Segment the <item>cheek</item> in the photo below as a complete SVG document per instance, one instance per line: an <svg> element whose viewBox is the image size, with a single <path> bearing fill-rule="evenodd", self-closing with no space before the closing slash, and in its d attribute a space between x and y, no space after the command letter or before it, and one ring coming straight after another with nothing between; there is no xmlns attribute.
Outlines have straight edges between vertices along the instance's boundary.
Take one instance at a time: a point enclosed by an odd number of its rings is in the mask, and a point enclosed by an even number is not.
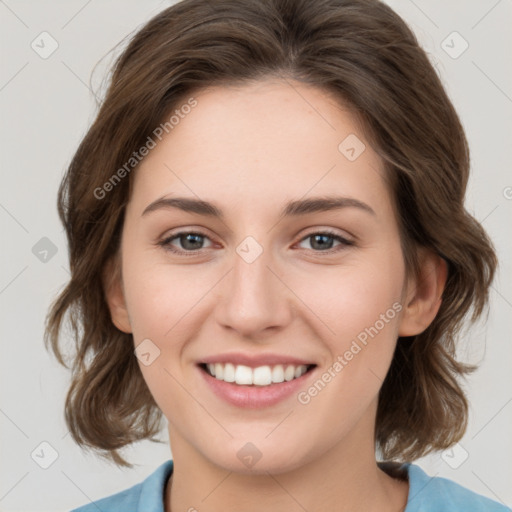
<svg viewBox="0 0 512 512"><path fill-rule="evenodd" d="M182 320L194 313L194 309L201 301L206 292L214 286L215 279L193 265L186 267L176 268L169 265L141 261L139 265L136 259L126 262L125 294L135 340L141 337L153 337L162 340L175 336L175 331L180 329Z"/></svg>
<svg viewBox="0 0 512 512"><path fill-rule="evenodd" d="M318 293L313 295L312 299L317 305L323 322L329 326L329 335L318 336L319 341L327 350L328 358L322 361L322 367L316 378L308 387L301 390L296 398L301 410L312 418L328 417L332 436L337 437L345 435L363 418L368 418L366 413L375 402L392 360L398 335L398 325L402 306L399 301L400 288L390 283L380 272L375 274L367 274L359 280L347 278L341 282L345 285L330 296ZM326 436L321 424L311 427L319 440ZM327 330L322 328L323 334Z"/></svg>
<svg viewBox="0 0 512 512"><path fill-rule="evenodd" d="M400 316L403 307L400 301L402 288L403 268L400 251L390 251L386 257L357 263L343 268L338 268L329 275L320 272L308 278L309 288L301 278L295 281L298 296L307 298L306 303L317 318L310 323L319 327L315 335L327 350L329 359L322 362L331 373L325 377L327 381L335 374L329 387L341 396L356 409L368 400L373 399L384 379L392 359L398 335ZM346 390L357 390L347 395ZM338 401L338 396L331 399Z"/></svg>
<svg viewBox="0 0 512 512"><path fill-rule="evenodd" d="M333 267L328 273L324 269L294 276L290 286L317 318L315 324L321 323L326 327L321 332L328 333L341 342L354 338L377 323L378 330L385 330L387 335L390 325L394 326L398 321L397 309L401 307L392 305L400 302L402 287L402 268L400 264L388 264L384 261L377 265L365 262L356 262L347 266ZM383 314L384 326L381 320Z"/></svg>

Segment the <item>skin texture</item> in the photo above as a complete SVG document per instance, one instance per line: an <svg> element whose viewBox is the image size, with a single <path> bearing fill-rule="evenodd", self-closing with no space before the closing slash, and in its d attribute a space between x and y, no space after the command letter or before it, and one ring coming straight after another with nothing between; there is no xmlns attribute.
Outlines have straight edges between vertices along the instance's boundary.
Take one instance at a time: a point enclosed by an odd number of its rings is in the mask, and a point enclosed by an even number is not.
<svg viewBox="0 0 512 512"><path fill-rule="evenodd" d="M132 197L127 207L121 246L121 278L108 285L107 296L114 324L123 331L133 333L135 347L148 337L161 352L150 366L139 365L152 394L167 419L175 470L166 490L165 510L290 510L402 511L407 501L408 484L391 478L376 466L373 438L378 393L392 359L397 337L418 334L430 324L438 310L447 268L433 253L421 252L421 277L406 279L397 221L380 159L368 144L354 116L321 89L295 82L267 80L235 88L213 88L193 94L198 104L145 158L136 172ZM363 330L373 325L397 302L402 308L307 406L298 402L296 395L269 408L250 410L237 408L214 395L201 377L196 364L205 357L237 350L248 354L275 353L300 357L319 365L304 389L325 372ZM354 198L371 206L375 215L354 207L281 219L279 214L286 201L332 195ZM165 207L143 215L146 206L164 196L183 196L212 202L224 212L223 220ZM157 243L180 231L204 233L193 256L174 254ZM349 134L355 134L367 147L352 163L337 148ZM255 239L264 252L249 264L235 250L248 235ZM236 454L248 441L254 444L263 456L252 468L245 467ZM350 246L331 238L329 255L310 237L328 229L354 243ZM177 237L168 245L184 252L188 248Z"/></svg>

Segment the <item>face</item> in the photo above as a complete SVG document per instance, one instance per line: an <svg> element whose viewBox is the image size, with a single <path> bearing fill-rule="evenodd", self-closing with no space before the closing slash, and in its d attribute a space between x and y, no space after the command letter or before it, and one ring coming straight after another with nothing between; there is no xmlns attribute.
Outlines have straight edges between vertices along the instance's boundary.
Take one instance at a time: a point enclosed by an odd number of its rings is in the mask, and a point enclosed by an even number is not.
<svg viewBox="0 0 512 512"><path fill-rule="evenodd" d="M153 148L137 169L122 235L122 291L108 296L113 319L118 328L133 333L134 344L144 348L139 365L149 388L168 421L172 453L188 453L232 471L279 473L312 461L339 446L365 446L373 451L373 432L378 393L392 358L397 338L409 325L404 262L393 202L384 177L383 164L367 142L353 115L320 89L294 82L265 81L237 88L217 87L194 94L197 105ZM330 206L315 199L332 199Z"/></svg>

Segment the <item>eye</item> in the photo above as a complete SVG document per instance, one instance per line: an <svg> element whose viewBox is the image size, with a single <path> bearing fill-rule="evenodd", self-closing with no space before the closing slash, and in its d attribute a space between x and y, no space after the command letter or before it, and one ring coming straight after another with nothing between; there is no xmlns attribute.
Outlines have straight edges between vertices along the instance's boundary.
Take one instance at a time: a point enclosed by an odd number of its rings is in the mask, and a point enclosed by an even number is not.
<svg viewBox="0 0 512 512"><path fill-rule="evenodd" d="M302 239L300 243L310 240L310 244L315 252L325 252L330 253L342 250L347 246L351 246L355 243L331 231L323 231L321 232L311 233ZM339 245L333 249L333 245L334 241L338 241Z"/></svg>
<svg viewBox="0 0 512 512"><path fill-rule="evenodd" d="M172 252L185 255L192 255L201 251L205 247L202 247L205 239L210 240L205 234L198 232L193 232L183 231L174 234L166 238L157 244ZM182 248L178 248L172 243L175 241L180 244Z"/></svg>
<svg viewBox="0 0 512 512"><path fill-rule="evenodd" d="M200 232L182 231L174 234L157 243L165 249L178 255L192 256L213 245L209 237L205 234ZM322 252L330 254L344 249L345 247L354 245L354 242L347 239L329 230L320 232L310 233L299 242L299 244L311 240L310 244L314 252ZM205 239L211 242L207 247L203 246ZM338 246L333 248L334 241L338 241ZM177 243L182 247L175 247Z"/></svg>

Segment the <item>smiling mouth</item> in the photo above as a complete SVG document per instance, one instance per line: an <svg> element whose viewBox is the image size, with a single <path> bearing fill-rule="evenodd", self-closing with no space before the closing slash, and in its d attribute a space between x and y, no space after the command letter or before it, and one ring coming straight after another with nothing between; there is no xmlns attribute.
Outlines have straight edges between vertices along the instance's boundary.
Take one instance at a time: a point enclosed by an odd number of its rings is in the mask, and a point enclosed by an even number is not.
<svg viewBox="0 0 512 512"><path fill-rule="evenodd" d="M286 365L264 365L252 368L244 365L236 365L232 363L220 363L210 364L202 363L198 366L208 374L218 380L242 386L268 386L294 380L299 378L316 367L316 364L304 365L296 365L292 364Z"/></svg>

